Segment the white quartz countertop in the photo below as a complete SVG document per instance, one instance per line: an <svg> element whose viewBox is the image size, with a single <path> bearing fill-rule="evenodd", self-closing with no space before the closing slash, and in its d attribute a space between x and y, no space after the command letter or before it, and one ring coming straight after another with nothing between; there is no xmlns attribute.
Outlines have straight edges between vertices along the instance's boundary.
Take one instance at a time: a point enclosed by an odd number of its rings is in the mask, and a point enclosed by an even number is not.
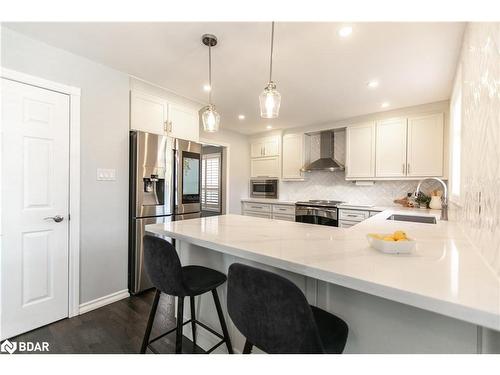
<svg viewBox="0 0 500 375"><path fill-rule="evenodd" d="M500 330L500 279L484 261L456 223L439 220L437 224L425 224L385 220L393 213L412 215L433 214L429 211L397 209L388 209L348 229L236 215L227 215L158 224L147 225L146 229L149 233L180 239L216 251L273 266L310 277L445 315L496 330ZM366 239L366 233L390 233L396 230L403 230L418 242L414 254L389 255L381 253L369 246Z"/></svg>

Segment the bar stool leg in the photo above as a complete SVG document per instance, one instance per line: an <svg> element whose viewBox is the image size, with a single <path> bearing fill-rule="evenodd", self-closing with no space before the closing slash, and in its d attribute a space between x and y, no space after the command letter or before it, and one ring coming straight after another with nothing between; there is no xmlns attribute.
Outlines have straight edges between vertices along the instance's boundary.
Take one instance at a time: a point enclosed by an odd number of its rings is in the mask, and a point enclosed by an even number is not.
<svg viewBox="0 0 500 375"><path fill-rule="evenodd" d="M196 344L196 327L195 318L196 320L195 313L195 300L194 296L190 296L190 300L191 320L192 336L193 346L193 350L195 350Z"/></svg>
<svg viewBox="0 0 500 375"><path fill-rule="evenodd" d="M213 289L212 292L213 297L216 307L221 326L223 333L224 338L227 348L229 354L233 354L233 350L230 338L228 332L224 317L218 296L216 289Z"/></svg>
<svg viewBox="0 0 500 375"><path fill-rule="evenodd" d="M177 319L176 342L176 354L178 354L182 353L182 336L183 324L184 302L184 297L176 297L178 298Z"/></svg>
<svg viewBox="0 0 500 375"><path fill-rule="evenodd" d="M251 354L252 348L253 348L253 344L247 339L246 339L244 347L242 354Z"/></svg>
<svg viewBox="0 0 500 375"><path fill-rule="evenodd" d="M141 355L145 353L148 345L151 332L159 301L161 293L160 290L156 289L156 290L153 302L151 308L149 316L145 333L143 339L140 351Z"/></svg>

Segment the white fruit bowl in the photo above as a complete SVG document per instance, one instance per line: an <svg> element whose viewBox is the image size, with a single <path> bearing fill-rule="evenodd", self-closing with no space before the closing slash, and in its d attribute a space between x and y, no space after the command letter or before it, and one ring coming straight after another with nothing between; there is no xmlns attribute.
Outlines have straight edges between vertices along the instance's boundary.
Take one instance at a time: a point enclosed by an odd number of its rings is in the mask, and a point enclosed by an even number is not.
<svg viewBox="0 0 500 375"><path fill-rule="evenodd" d="M393 254L406 254L410 253L415 249L416 245L416 241L409 238L405 241L386 241L379 239L373 237L367 234L367 239L371 247L372 247L384 253ZM392 235L390 234L382 234L383 237Z"/></svg>

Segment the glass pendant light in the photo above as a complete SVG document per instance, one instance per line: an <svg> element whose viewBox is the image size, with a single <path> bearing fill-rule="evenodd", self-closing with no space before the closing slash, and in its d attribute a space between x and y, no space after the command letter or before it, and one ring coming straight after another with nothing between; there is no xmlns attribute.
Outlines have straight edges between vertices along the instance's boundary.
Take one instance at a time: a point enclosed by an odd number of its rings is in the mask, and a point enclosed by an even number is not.
<svg viewBox="0 0 500 375"><path fill-rule="evenodd" d="M276 118L279 116L279 112L281 101L281 97L280 93L276 89L276 84L272 80L272 63L273 55L274 33L274 22L272 22L271 39L270 69L269 80L267 85L264 90L259 97L261 117L269 119L272 118Z"/></svg>
<svg viewBox="0 0 500 375"><path fill-rule="evenodd" d="M220 116L215 107L212 103L211 98L212 91L211 70L211 48L217 44L217 40L216 36L209 34L204 34L202 37L203 44L209 47L209 80L208 101L208 106L204 107L201 117L204 131L209 132L216 132L219 130L220 122Z"/></svg>

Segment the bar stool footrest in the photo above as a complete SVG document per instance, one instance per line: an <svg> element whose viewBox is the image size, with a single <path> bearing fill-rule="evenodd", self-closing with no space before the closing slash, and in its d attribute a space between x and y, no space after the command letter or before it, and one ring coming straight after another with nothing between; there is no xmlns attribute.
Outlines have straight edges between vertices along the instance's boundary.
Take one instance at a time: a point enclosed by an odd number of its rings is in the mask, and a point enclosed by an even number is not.
<svg viewBox="0 0 500 375"><path fill-rule="evenodd" d="M197 324L222 340L206 351L206 355L212 352L221 345L226 342L226 340L223 335L213 329L205 324L195 319L190 319L182 323L182 327L194 321L195 324ZM171 333L176 331L177 327L176 327L156 337L148 342L147 346L152 352L156 354L161 354L149 345L152 344L158 340L166 336Z"/></svg>

